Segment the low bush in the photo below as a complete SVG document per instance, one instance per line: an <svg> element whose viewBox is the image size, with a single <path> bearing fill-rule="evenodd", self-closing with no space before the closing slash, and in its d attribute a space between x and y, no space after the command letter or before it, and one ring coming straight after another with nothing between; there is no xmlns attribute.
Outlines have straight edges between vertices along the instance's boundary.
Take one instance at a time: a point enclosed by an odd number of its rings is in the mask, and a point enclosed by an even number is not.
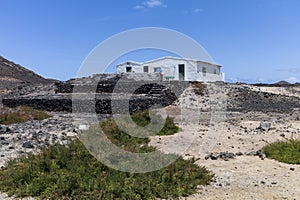
<svg viewBox="0 0 300 200"><path fill-rule="evenodd" d="M57 144L46 149L42 149L41 153L37 155L29 155L15 160L11 160L3 170L0 170L0 187L3 192L20 197L31 196L49 199L145 199L168 198L174 197L187 196L195 192L198 185L206 185L211 181L213 174L205 168L194 164L195 160L183 160L181 156L171 164L159 170L146 173L135 173L123 172L112 169L103 164L93 157L82 143L78 139L74 139L67 145L63 145ZM144 153L156 150L148 146L149 138L137 138L126 134L119 129L113 120L108 120L100 123L102 129L110 140L117 145L122 147L127 150ZM139 113L133 116L134 121L138 123L146 123L145 118L146 114ZM168 155L161 153L161 156L175 156L168 153ZM167 125L166 130L167 133L175 132L169 130ZM95 126L90 129L99 129L99 127Z"/></svg>
<svg viewBox="0 0 300 200"><path fill-rule="evenodd" d="M266 145L263 149L263 151L266 155L269 158L277 160L281 162L287 163L290 164L300 164L300 140L298 139L289 139L286 141L280 141Z"/></svg>
<svg viewBox="0 0 300 200"><path fill-rule="evenodd" d="M153 134L154 135L170 135L178 132L180 129L174 122L173 118L167 116L164 121L161 116L156 114L152 114L150 118L149 111L144 111L142 112L136 113L131 116L119 116L117 119L118 123L113 119L103 121L98 124L91 126L89 130L80 136L81 140L94 146L101 144L106 145L102 138L97 135L100 129L111 142L121 148L127 151L139 153L144 153L154 151L156 149L147 145L150 141L149 137L134 137L135 134L145 136ZM163 123L161 129L151 133L158 123ZM139 130L134 126L136 123L139 127ZM152 126L149 125L151 120ZM130 134L126 133L130 131Z"/></svg>
<svg viewBox="0 0 300 200"><path fill-rule="evenodd" d="M142 112L136 113L132 115L132 119L137 125L142 126L147 126L150 122L151 119L154 126L157 124L165 122L164 123L164 124L161 130L160 130L155 134L160 135L171 135L178 132L180 129L174 122L173 118L172 118L168 116L164 119L159 115L157 114L152 114L150 118L150 116L149 110L148 112L147 110ZM151 128L150 126L149 128Z"/></svg>
<svg viewBox="0 0 300 200"><path fill-rule="evenodd" d="M30 155L9 162L6 168L0 171L0 185L1 191L6 192L10 195L15 195L19 197L31 196L50 199L148 199L176 197L189 195L195 192L197 185L204 185L208 184L213 176L210 172L205 169L194 164L194 160L184 160L180 158L168 166L160 170L146 173L135 174L118 171L105 166L92 156L85 148L79 140L74 140L66 146L57 144L41 151L39 155Z"/></svg>

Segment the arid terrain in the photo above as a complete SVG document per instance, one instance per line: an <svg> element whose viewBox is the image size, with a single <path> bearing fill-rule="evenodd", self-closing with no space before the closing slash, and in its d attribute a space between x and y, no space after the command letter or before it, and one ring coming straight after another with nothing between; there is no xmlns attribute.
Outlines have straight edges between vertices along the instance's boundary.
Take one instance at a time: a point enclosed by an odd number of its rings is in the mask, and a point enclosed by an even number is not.
<svg viewBox="0 0 300 200"><path fill-rule="evenodd" d="M0 92L1 90L10 89L21 85L30 84L38 84L36 83L45 84L51 82L52 82L52 80L48 80L23 67L8 60L0 56Z"/></svg>
<svg viewBox="0 0 300 200"><path fill-rule="evenodd" d="M265 145L272 142L285 140L292 137L296 138L300 138L299 107L287 112L282 111L274 112L272 106L277 107L271 104L270 107L271 112L265 112L255 111L244 112L226 111L224 120L218 124L213 124L214 119L205 116L206 112L200 112L200 116L201 120L197 123L189 121L196 116L192 111L188 117L188 112L184 112L184 116L177 119L184 131L174 136L160 137L154 137L150 143L165 152L177 152L189 146L182 156L188 157L193 156L200 159L196 163L205 166L216 174L215 181L210 186L200 187L198 193L187 198L192 200L201 199L300 199L300 166L282 163L266 158L258 152ZM234 91L236 88L254 91L263 91L267 94L278 94L287 96L299 97L299 88L258 87L246 85L232 85L230 86L222 86L225 92L229 88ZM181 116L180 110L178 106L169 106L168 110L172 113L174 117ZM210 135L216 139L211 141L214 145L207 153L202 146L208 147L205 143L206 140L210 141ZM263 130L259 129L260 123L263 121L271 122L270 130ZM186 102L178 105L184 107L192 104L187 95L179 100ZM196 100L201 102L205 102L205 97L201 97ZM229 93L223 93L226 97L222 98L231 98L229 89ZM207 96L206 102L210 102L211 95ZM186 142L182 142L182 138L186 138ZM212 156L206 156L213 152Z"/></svg>

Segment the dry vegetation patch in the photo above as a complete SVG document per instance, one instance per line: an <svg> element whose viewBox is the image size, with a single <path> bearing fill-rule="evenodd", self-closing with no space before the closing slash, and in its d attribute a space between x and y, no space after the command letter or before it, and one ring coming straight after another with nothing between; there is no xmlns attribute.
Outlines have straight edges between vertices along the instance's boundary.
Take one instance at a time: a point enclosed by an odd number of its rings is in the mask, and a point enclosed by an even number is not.
<svg viewBox="0 0 300 200"><path fill-rule="evenodd" d="M13 109L1 109L0 114L0 124L4 124L6 125L16 123L20 123L25 122L29 120L42 120L51 117L49 114L44 111L40 110L37 110L30 107L25 106L21 106Z"/></svg>

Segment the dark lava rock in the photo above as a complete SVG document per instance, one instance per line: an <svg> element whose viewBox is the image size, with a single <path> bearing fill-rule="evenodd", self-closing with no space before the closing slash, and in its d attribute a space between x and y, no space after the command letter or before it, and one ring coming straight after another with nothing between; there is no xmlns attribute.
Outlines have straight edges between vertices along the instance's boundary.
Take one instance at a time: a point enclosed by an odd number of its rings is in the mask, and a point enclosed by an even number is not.
<svg viewBox="0 0 300 200"><path fill-rule="evenodd" d="M22 147L25 148L34 148L34 145L29 141L24 143L23 143Z"/></svg>
<svg viewBox="0 0 300 200"><path fill-rule="evenodd" d="M6 140L4 140L0 143L3 145L9 145L9 142Z"/></svg>
<svg viewBox="0 0 300 200"><path fill-rule="evenodd" d="M221 152L219 155L220 158L226 161L229 159L231 159L235 157L236 156L232 153L225 152Z"/></svg>
<svg viewBox="0 0 300 200"><path fill-rule="evenodd" d="M296 97L293 97L276 94L270 94L272 93L253 91L248 88L232 88L228 95L228 103L227 110L237 112L249 112L254 111L266 113L269 112L290 113L295 108L300 108L300 99Z"/></svg>
<svg viewBox="0 0 300 200"><path fill-rule="evenodd" d="M21 150L20 150L16 152L18 152L18 154L23 154L25 152Z"/></svg>
<svg viewBox="0 0 300 200"><path fill-rule="evenodd" d="M238 152L237 154L236 152L236 156L242 156L244 154L242 152Z"/></svg>
<svg viewBox="0 0 300 200"><path fill-rule="evenodd" d="M219 158L224 160L227 161L230 159L234 158L236 156L232 153L226 152L222 152L218 153L212 153L206 156L205 158L206 160L208 159L215 160L219 159Z"/></svg>
<svg viewBox="0 0 300 200"><path fill-rule="evenodd" d="M5 134L9 132L11 130L7 127L9 126L1 125L0 126L0 134Z"/></svg>
<svg viewBox="0 0 300 200"><path fill-rule="evenodd" d="M263 160L267 157L266 156L263 152L262 150L257 150L259 151L252 151L245 154L248 156L257 156Z"/></svg>
<svg viewBox="0 0 300 200"><path fill-rule="evenodd" d="M257 157L258 155L260 159L261 158L263 161L266 157L266 156L263 152L262 150L258 150L257 153Z"/></svg>
<svg viewBox="0 0 300 200"><path fill-rule="evenodd" d="M70 83L62 84L64 83L56 83L57 90L57 94L29 95L24 96L20 95L8 95L4 98L2 100L3 105L10 107L24 106L29 106L34 108L48 111L65 112L88 113L109 114L116 113L120 114L124 113L128 113L128 109L132 113L149 109L155 105L160 105L162 108L174 102L177 98L190 84L190 82L179 81L165 82L134 81L122 82L122 84L118 84L120 88L115 91L116 81L109 81L109 83L105 80L101 80L97 83L83 83L80 85ZM76 85L76 94L80 89L81 93L88 93L92 92L96 95L94 99L86 98L83 96L73 98L71 93L73 90L75 85ZM118 97L112 99L112 92ZM94 87L96 91L89 91ZM131 91L133 88L138 88L134 91Z"/></svg>

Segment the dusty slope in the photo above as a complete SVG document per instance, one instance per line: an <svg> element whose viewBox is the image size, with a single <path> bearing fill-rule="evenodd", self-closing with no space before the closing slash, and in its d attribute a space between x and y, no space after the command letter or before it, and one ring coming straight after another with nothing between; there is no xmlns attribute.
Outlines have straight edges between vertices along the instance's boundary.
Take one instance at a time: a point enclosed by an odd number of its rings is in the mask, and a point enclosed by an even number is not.
<svg viewBox="0 0 300 200"><path fill-rule="evenodd" d="M10 88L15 87L23 83L29 83L34 84L47 83L50 81L25 68L6 59L0 56L0 89Z"/></svg>

